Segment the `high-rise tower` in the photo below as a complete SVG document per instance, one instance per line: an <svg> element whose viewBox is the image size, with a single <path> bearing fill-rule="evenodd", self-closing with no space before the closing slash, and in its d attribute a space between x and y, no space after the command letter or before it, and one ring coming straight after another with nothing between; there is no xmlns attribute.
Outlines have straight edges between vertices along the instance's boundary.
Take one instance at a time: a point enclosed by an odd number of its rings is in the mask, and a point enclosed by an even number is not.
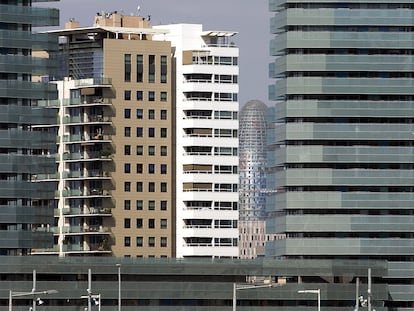
<svg viewBox="0 0 414 311"><path fill-rule="evenodd" d="M376 3L369 1L304 1L270 0L270 8L275 15L270 26L275 37L271 43L271 51L276 59L270 70L276 82L270 89L270 96L276 103L276 118L275 137L277 146L273 175L276 185L275 204L270 212L274 217L267 222L272 231L286 233L286 238L269 245L267 252L268 256L290 258L389 259L389 276L393 280L389 287L391 300L387 302L387 307L400 308L412 306L412 298L401 294L413 289L392 284L412 282L411 278L397 272L402 267L413 267L414 233L414 166L413 153L414 113L413 18L414 6L410 1L383 1Z"/></svg>
<svg viewBox="0 0 414 311"><path fill-rule="evenodd" d="M239 129L239 240L239 250L240 258L254 258L259 254L264 255L264 244L266 240L265 229L265 224L266 182L265 178L266 158L266 134L267 124L266 119L267 107L263 102L256 100L251 100L244 105L240 112Z"/></svg>
<svg viewBox="0 0 414 311"><path fill-rule="evenodd" d="M169 33L158 38L170 40L174 50L175 74L175 105L176 113L175 134L176 152L175 156L176 182L176 221L177 257L238 257L237 205L238 197L238 99L238 48L230 39L237 34L231 31L203 31L201 24L178 24L176 25L162 25L157 27L169 29Z"/></svg>
<svg viewBox="0 0 414 311"><path fill-rule="evenodd" d="M57 146L58 176L46 176L50 183L57 182L55 222L55 249L37 249L37 254L53 254L61 256L88 256L92 255L126 257L174 257L172 182L172 125L173 116L171 106L171 46L169 42L152 40L153 35L166 33L150 26L147 19L141 16L126 16L116 12L95 15L95 24L90 27L80 27L79 23L73 20L67 23L65 29L49 32L59 36L60 43L58 52L50 56L61 64L56 83L59 89L59 101L49 102L51 109L59 109Z"/></svg>
<svg viewBox="0 0 414 311"><path fill-rule="evenodd" d="M47 35L35 33L32 28L39 26L57 26L59 21L58 10L46 8L32 7L32 1L21 0L17 1L5 0L0 3L0 103L1 107L0 120L0 233L0 255L29 255L32 248L51 246L53 241L48 225L53 224L53 207L49 206L49 199L53 199L54 189L37 181L37 175L43 173L49 173L54 171L54 157L49 150L54 148L55 135L46 131L36 131L35 126L39 124L48 124L53 123L56 117L53 111L46 111L37 105L39 100L57 98L56 87L39 81L35 81L34 76L46 74L52 67L48 59L33 57L33 52L57 48L57 41Z"/></svg>

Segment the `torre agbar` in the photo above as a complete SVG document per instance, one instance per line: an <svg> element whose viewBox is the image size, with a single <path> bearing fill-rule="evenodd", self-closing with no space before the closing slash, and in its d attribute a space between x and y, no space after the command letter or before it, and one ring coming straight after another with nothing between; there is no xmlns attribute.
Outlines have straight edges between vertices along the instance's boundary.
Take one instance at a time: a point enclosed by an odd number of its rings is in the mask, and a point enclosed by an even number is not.
<svg viewBox="0 0 414 311"><path fill-rule="evenodd" d="M275 183L275 204L267 207L270 214L267 225L269 231L286 234L286 238L268 244L266 255L275 258L333 259L380 259L388 261L388 275L385 281L388 285L388 299L378 304L391 310L413 310L414 274L414 159L413 150L414 128L413 27L414 1L338 1L270 0L269 7L274 16L271 20L271 31L274 35L271 45L271 53L276 59L269 69L275 82L269 89L270 98L275 101L276 112L275 129L275 161L269 164ZM323 289L325 285L313 284ZM370 294L375 301L375 291ZM322 307L330 303L322 301Z"/></svg>

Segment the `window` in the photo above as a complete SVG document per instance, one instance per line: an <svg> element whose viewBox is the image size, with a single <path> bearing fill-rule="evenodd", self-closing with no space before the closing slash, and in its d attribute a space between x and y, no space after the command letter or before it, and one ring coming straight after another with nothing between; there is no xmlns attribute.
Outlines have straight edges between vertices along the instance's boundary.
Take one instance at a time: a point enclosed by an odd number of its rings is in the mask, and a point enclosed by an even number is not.
<svg viewBox="0 0 414 311"><path fill-rule="evenodd" d="M130 210L131 206L131 201L129 200L124 200L124 210Z"/></svg>
<svg viewBox="0 0 414 311"><path fill-rule="evenodd" d="M160 222L160 228L163 229L167 229L167 219L161 219Z"/></svg>
<svg viewBox="0 0 414 311"><path fill-rule="evenodd" d="M160 148L160 152L161 156L167 156L167 146L161 146Z"/></svg>
<svg viewBox="0 0 414 311"><path fill-rule="evenodd" d="M130 137L131 135L131 127L125 127L124 130L124 136L126 137Z"/></svg>
<svg viewBox="0 0 414 311"><path fill-rule="evenodd" d="M155 128L151 127L148 129L148 136L151 137L155 137Z"/></svg>
<svg viewBox="0 0 414 311"><path fill-rule="evenodd" d="M141 218L137 218L136 221L136 228L141 229L139 228L143 228L143 219Z"/></svg>
<svg viewBox="0 0 414 311"><path fill-rule="evenodd" d="M167 183L165 182L161 182L161 192L167 192Z"/></svg>
<svg viewBox="0 0 414 311"><path fill-rule="evenodd" d="M143 119L143 109L136 109L136 118L139 119Z"/></svg>
<svg viewBox="0 0 414 311"><path fill-rule="evenodd" d="M128 100L127 101L131 100L131 91L129 90L125 90L124 93L124 100Z"/></svg>
<svg viewBox="0 0 414 311"><path fill-rule="evenodd" d="M137 145L136 148L136 155L143 155L143 146L141 145Z"/></svg>
<svg viewBox="0 0 414 311"><path fill-rule="evenodd" d="M143 164L141 163L137 163L136 166L136 173L141 174L143 173Z"/></svg>
<svg viewBox="0 0 414 311"><path fill-rule="evenodd" d="M167 92L160 92L160 101L162 102L166 102L167 100Z"/></svg>
<svg viewBox="0 0 414 311"><path fill-rule="evenodd" d="M155 111L154 109L150 109L149 111L148 109L148 119L153 120L155 119Z"/></svg>
<svg viewBox="0 0 414 311"><path fill-rule="evenodd" d="M148 228L153 229L155 228L155 219L148 219Z"/></svg>
<svg viewBox="0 0 414 311"><path fill-rule="evenodd" d="M141 127L137 127L136 130L136 136L139 137L143 137L143 128Z"/></svg>
<svg viewBox="0 0 414 311"><path fill-rule="evenodd" d="M129 163L125 163L124 166L124 173L128 174L131 173L131 164Z"/></svg>
<svg viewBox="0 0 414 311"><path fill-rule="evenodd" d="M124 221L124 228L130 228L131 226L130 218L125 218Z"/></svg>
<svg viewBox="0 0 414 311"><path fill-rule="evenodd" d="M137 101L142 101L143 99L143 91L137 91L136 93Z"/></svg>
<svg viewBox="0 0 414 311"><path fill-rule="evenodd" d="M167 165L165 164L161 164L160 166L160 170L161 174L167 174Z"/></svg>
<svg viewBox="0 0 414 311"><path fill-rule="evenodd" d="M163 56L165 55L161 56L160 67L160 82L163 83L167 83L167 56Z"/></svg>
<svg viewBox="0 0 414 311"><path fill-rule="evenodd" d="M141 182L136 182L136 191L139 192L143 192L143 183Z"/></svg>
<svg viewBox="0 0 414 311"><path fill-rule="evenodd" d="M160 119L163 120L167 120L167 110L161 110L160 113Z"/></svg>
<svg viewBox="0 0 414 311"><path fill-rule="evenodd" d="M167 128L161 128L161 137L165 138L166 136L167 138Z"/></svg>
<svg viewBox="0 0 414 311"><path fill-rule="evenodd" d="M155 92L153 91L149 91L148 94L148 101L155 101Z"/></svg>
<svg viewBox="0 0 414 311"><path fill-rule="evenodd" d="M167 237L161 237L160 244L161 242L161 247L167 247Z"/></svg>
<svg viewBox="0 0 414 311"><path fill-rule="evenodd" d="M155 82L155 55L148 55L148 63L149 61L148 68L148 82L153 83Z"/></svg>
<svg viewBox="0 0 414 311"><path fill-rule="evenodd" d="M151 247L155 247L155 237L149 237L148 240L148 246Z"/></svg>
<svg viewBox="0 0 414 311"><path fill-rule="evenodd" d="M136 236L136 246L138 247L142 247L143 245L143 238L142 236L138 236L137 238Z"/></svg>
<svg viewBox="0 0 414 311"><path fill-rule="evenodd" d="M131 182L124 182L124 191L126 192L130 192L131 190Z"/></svg>
<svg viewBox="0 0 414 311"><path fill-rule="evenodd" d="M126 119L130 119L131 117L131 109L127 108L128 109L124 109L124 118Z"/></svg>
<svg viewBox="0 0 414 311"><path fill-rule="evenodd" d="M131 146L129 145L124 145L124 155L131 155Z"/></svg>
<svg viewBox="0 0 414 311"><path fill-rule="evenodd" d="M153 182L149 182L148 185L148 191L151 192L155 192L155 183Z"/></svg>
<svg viewBox="0 0 414 311"><path fill-rule="evenodd" d="M154 174L155 172L155 164L148 164L148 173L150 174Z"/></svg>
<svg viewBox="0 0 414 311"><path fill-rule="evenodd" d="M160 208L162 211L166 211L167 209L167 201L163 200L161 201L160 202Z"/></svg>
<svg viewBox="0 0 414 311"><path fill-rule="evenodd" d="M148 209L151 210L155 210L155 201L153 200L149 200L148 203Z"/></svg>
<svg viewBox="0 0 414 311"><path fill-rule="evenodd" d="M137 82L143 82L143 56L144 55L140 54L136 56L136 66L137 76L136 78Z"/></svg>
<svg viewBox="0 0 414 311"><path fill-rule="evenodd" d="M130 247L131 245L131 241L130 237L124 237L124 246L126 247Z"/></svg>
<svg viewBox="0 0 414 311"><path fill-rule="evenodd" d="M136 200L136 210L143 210L143 200Z"/></svg>
<svg viewBox="0 0 414 311"><path fill-rule="evenodd" d="M131 80L131 54L125 54L124 57L124 81L126 82L130 82Z"/></svg>
<svg viewBox="0 0 414 311"><path fill-rule="evenodd" d="M155 154L155 146L149 146L148 149L148 155L150 156L154 156Z"/></svg>

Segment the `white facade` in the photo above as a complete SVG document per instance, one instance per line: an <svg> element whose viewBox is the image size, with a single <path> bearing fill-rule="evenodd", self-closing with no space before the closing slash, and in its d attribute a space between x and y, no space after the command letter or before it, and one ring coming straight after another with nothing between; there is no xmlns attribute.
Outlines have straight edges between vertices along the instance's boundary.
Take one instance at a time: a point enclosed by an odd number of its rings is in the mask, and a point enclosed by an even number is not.
<svg viewBox="0 0 414 311"><path fill-rule="evenodd" d="M217 31L203 31L201 25L187 24L157 26L163 29L169 29L171 33L155 38L171 41L176 62L176 218L176 254L177 258L192 257L238 257L238 132L238 72L238 48L229 40L237 33Z"/></svg>

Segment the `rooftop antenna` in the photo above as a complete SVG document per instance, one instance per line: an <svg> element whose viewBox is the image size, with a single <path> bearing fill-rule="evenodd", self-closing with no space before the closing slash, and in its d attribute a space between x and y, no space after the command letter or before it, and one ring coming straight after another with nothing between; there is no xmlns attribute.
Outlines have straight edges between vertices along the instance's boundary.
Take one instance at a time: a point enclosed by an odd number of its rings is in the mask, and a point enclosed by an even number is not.
<svg viewBox="0 0 414 311"><path fill-rule="evenodd" d="M137 15L140 16L140 10L141 8L139 4L137 7Z"/></svg>

